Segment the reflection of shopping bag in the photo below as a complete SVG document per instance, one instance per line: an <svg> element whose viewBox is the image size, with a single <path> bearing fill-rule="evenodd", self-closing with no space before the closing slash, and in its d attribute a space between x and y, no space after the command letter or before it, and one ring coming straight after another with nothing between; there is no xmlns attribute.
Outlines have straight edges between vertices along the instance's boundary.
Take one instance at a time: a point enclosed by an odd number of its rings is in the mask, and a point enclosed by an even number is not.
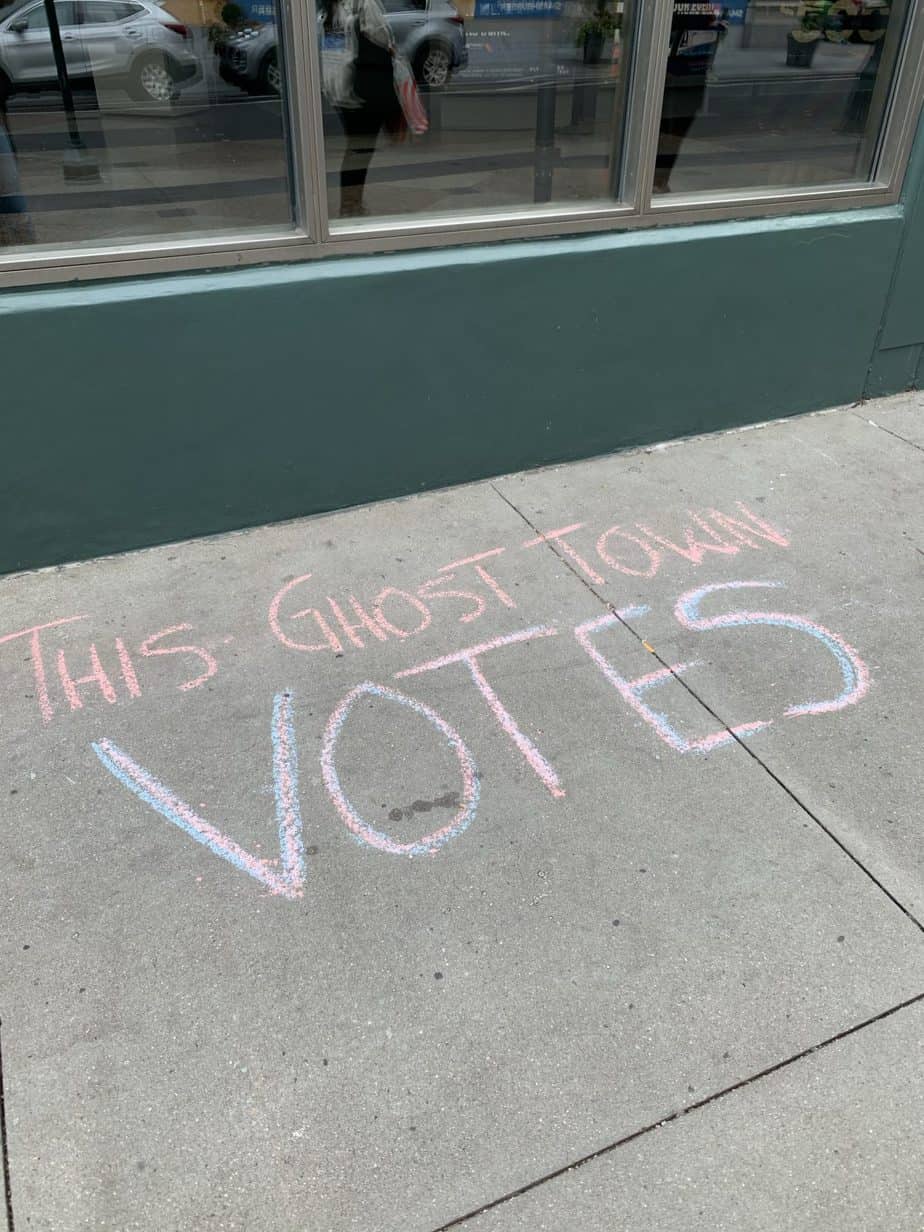
<svg viewBox="0 0 924 1232"><path fill-rule="evenodd" d="M350 39L345 32L339 31L333 34L326 34L319 22L321 46L322 91L332 105L336 107L355 108L359 106L359 101L356 97L352 88L353 80L353 65L355 57L355 40Z"/></svg>
<svg viewBox="0 0 924 1232"><path fill-rule="evenodd" d="M418 136L428 132L429 121L426 109L423 105L411 67L405 58L397 54L393 57L393 68L395 88L404 118L410 131Z"/></svg>

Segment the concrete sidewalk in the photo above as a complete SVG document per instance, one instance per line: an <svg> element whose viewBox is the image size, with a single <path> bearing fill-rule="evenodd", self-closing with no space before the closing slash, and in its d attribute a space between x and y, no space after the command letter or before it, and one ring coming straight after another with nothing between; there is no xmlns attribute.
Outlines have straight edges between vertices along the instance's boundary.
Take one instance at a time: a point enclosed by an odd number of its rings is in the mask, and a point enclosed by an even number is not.
<svg viewBox="0 0 924 1232"><path fill-rule="evenodd" d="M920 823L924 597L924 396L915 395L277 526L0 580L0 857L4 918L0 1005L8 1211L16 1229L464 1232L920 1232L924 1225L924 848Z"/></svg>

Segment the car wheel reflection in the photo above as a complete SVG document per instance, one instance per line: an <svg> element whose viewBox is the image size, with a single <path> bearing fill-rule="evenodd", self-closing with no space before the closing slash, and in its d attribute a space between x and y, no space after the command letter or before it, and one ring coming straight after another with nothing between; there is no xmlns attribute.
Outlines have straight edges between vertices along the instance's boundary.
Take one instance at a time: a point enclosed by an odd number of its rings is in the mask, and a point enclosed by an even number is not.
<svg viewBox="0 0 924 1232"><path fill-rule="evenodd" d="M176 99L179 93L173 76L165 60L159 56L154 55L140 59L134 67L131 82L131 91L134 97L142 101L153 101L163 105Z"/></svg>
<svg viewBox="0 0 924 1232"><path fill-rule="evenodd" d="M446 86L449 80L453 64L451 51L444 45L437 43L429 43L418 55L415 66L415 75L420 83L433 88L441 88Z"/></svg>
<svg viewBox="0 0 924 1232"><path fill-rule="evenodd" d="M279 65L277 51L271 51L266 57L261 68L260 79L261 93L277 96L281 95L282 89L282 73Z"/></svg>

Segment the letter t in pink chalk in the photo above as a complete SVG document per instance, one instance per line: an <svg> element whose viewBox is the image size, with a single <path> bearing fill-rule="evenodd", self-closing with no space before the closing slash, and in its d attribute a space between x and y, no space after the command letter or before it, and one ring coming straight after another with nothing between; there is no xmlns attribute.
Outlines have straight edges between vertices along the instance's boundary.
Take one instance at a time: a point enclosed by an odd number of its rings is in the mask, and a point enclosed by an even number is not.
<svg viewBox="0 0 924 1232"><path fill-rule="evenodd" d="M608 614L585 622L575 628L575 637L606 678L617 690L629 706L647 723L653 728L661 740L679 753L706 752L733 742L741 736L768 726L769 722L759 721L719 730L696 740L688 741L672 726L665 715L654 710L642 700L642 695L650 689L674 679L696 663L676 663L628 681L619 674L591 642L591 635L625 620L644 615L651 609L647 605L626 609L616 614Z"/></svg>
<svg viewBox="0 0 924 1232"><path fill-rule="evenodd" d="M462 559L440 567L439 573L449 573L451 579L453 573L464 566L474 565L474 571L495 595L504 606L515 609L516 604L512 597L506 592L494 576L482 565L477 562L502 554L506 549L499 547Z"/></svg>
<svg viewBox="0 0 924 1232"><path fill-rule="evenodd" d="M536 626L520 632L497 638L491 641L467 648L396 673L396 678L416 675L460 662L466 665L475 683L501 727L554 798L562 798L565 794L557 773L526 734L520 729L487 680L478 661L479 656L500 647L556 635L559 630L549 626Z"/></svg>
<svg viewBox="0 0 924 1232"><path fill-rule="evenodd" d="M605 580L575 549L572 545L565 540L564 536L583 528L586 523L577 523L560 529L543 533L537 538L522 543L524 549L533 547L546 542L555 542L560 546L561 550L584 574L591 582L597 585L603 585Z"/></svg>
<svg viewBox="0 0 924 1232"><path fill-rule="evenodd" d="M48 622L0 636L0 645L28 636L30 640L30 654L35 684L36 695L43 721L47 724L53 718L54 710L49 694L46 670L42 650L40 634L45 630L87 619L87 615L78 615Z"/></svg>

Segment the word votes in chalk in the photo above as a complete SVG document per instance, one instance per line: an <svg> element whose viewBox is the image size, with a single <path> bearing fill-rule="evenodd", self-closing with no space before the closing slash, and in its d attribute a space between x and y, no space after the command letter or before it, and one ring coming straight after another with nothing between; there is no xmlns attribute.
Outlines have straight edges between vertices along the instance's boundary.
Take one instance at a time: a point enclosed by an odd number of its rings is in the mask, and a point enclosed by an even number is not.
<svg viewBox="0 0 924 1232"><path fill-rule="evenodd" d="M432 855L469 828L478 810L480 778L472 752L448 719L421 701L385 685L366 681L353 687L329 715L319 756L323 783L337 813L358 843L393 855ZM447 793L446 801L457 809L446 823L413 841L399 841L360 815L349 796L337 765L338 744L356 702L371 696L408 709L431 727L440 743L452 751L458 763L462 791ZM271 731L279 856L274 862L252 855L187 804L157 778L107 738L92 745L102 765L135 796L216 855L263 884L271 894L291 899L303 896L306 871L298 793L297 751L292 722L292 694L286 691L275 698ZM701 614L714 595L779 588L780 582L747 580L705 585L681 594L674 603L673 616L684 629L696 632L765 626L808 636L835 660L841 681L839 692L829 697L803 700L783 710L784 719L834 713L858 702L869 691L869 671L857 652L839 635L802 616L771 610L730 610L711 615ZM659 669L630 680L617 670L602 648L600 634L620 624L641 639L634 625L650 612L648 605L637 605L581 622L570 632L628 709L643 720L654 735L678 754L704 754L732 745L770 727L779 716L762 716L694 738L684 735L666 714L653 708L649 694L671 681L679 681L694 662L661 663ZM557 625L531 627L398 671L395 679L406 679L445 669L466 670L498 726L553 799L564 798L567 789L557 769L520 726L489 681L484 661L505 647L561 635Z"/></svg>
<svg viewBox="0 0 924 1232"><path fill-rule="evenodd" d="M266 612L270 636L287 650L303 654L325 651L340 655L392 640L407 641L441 618L468 625L481 619L490 610L517 608L508 580L504 547L494 547L440 566L433 577L410 589L387 585L372 597L324 595L317 578L309 571L287 581L273 596ZM43 722L48 725L56 715L83 710L88 701L135 702L152 683L163 685L166 665L173 667L172 687L191 694L218 674L221 649L237 639L231 635L201 636L189 621L179 621L135 641L122 636L105 645L97 638L81 645L55 646L54 639L66 631L69 638L92 618L80 613L0 635L0 646L27 645L34 696ZM577 522L525 540L518 549L528 551L547 544L577 573L594 585L604 585L603 571L641 579L652 579L670 556L697 567L714 554L733 556L744 550L790 546L785 534L737 501L735 516L712 509L689 513L689 523L671 537L639 521L629 529L615 525L598 533Z"/></svg>

